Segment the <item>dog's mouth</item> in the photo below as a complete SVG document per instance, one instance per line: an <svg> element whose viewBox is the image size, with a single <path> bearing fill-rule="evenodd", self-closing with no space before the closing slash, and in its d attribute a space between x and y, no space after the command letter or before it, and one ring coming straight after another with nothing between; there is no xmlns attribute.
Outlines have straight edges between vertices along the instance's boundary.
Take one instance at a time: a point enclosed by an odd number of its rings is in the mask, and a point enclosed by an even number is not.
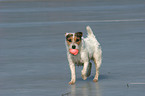
<svg viewBox="0 0 145 96"><path fill-rule="evenodd" d="M74 55L77 55L79 51L78 49L69 49L69 52Z"/></svg>

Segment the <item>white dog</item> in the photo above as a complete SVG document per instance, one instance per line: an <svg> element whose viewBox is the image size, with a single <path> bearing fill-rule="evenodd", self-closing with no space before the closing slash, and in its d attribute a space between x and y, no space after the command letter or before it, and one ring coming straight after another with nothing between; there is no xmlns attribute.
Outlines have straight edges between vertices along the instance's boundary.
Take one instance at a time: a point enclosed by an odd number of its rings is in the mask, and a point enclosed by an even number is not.
<svg viewBox="0 0 145 96"><path fill-rule="evenodd" d="M71 33L67 33L65 34L66 40L66 44L68 60L71 72L71 82L70 80L69 84L74 84L76 80L75 69L75 65L81 66L82 64L83 68L83 69L81 73L82 73L82 77L85 81L89 75L90 77L91 72L91 68L92 64L91 64L90 60L93 60L95 64L96 73L94 78L93 81L96 82L98 81L99 71L100 65L101 67L102 57L102 52L101 47L99 43L95 37L95 34L94 36L93 32L89 26L86 27L88 34L89 35L85 38L82 37L83 33L81 32Z"/></svg>

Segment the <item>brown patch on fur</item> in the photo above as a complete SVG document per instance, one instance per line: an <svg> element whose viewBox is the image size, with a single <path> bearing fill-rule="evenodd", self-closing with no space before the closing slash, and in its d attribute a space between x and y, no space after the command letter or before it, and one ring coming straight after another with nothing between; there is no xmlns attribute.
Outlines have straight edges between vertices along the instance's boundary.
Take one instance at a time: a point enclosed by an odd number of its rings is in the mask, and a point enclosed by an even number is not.
<svg viewBox="0 0 145 96"><path fill-rule="evenodd" d="M81 38L83 34L81 33L83 32L76 32L75 35L74 40L76 44L77 42L78 46L81 42Z"/></svg>
<svg viewBox="0 0 145 96"><path fill-rule="evenodd" d="M74 39L75 43L79 45L81 43L81 39L80 38L75 36Z"/></svg>
<svg viewBox="0 0 145 96"><path fill-rule="evenodd" d="M67 35L66 38L67 44L70 45L72 43L73 39L73 33L72 35L71 33Z"/></svg>

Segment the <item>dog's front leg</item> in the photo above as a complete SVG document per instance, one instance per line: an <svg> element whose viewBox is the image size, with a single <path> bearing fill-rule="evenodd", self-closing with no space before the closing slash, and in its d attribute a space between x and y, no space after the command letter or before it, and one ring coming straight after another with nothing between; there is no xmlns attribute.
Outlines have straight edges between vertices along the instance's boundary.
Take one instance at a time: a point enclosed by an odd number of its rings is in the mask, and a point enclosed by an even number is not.
<svg viewBox="0 0 145 96"><path fill-rule="evenodd" d="M76 79L75 68L75 64L74 63L70 63L69 66L70 66L71 74L71 81L68 83L71 85L75 83Z"/></svg>
<svg viewBox="0 0 145 96"><path fill-rule="evenodd" d="M87 78L87 70L89 63L90 62L85 62L84 65L82 72L82 77L85 81Z"/></svg>

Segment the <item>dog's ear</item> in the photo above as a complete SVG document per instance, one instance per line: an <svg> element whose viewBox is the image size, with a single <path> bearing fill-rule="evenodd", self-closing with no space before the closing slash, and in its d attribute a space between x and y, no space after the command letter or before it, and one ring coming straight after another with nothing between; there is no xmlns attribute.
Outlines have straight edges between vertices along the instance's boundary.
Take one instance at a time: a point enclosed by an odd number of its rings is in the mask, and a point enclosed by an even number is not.
<svg viewBox="0 0 145 96"><path fill-rule="evenodd" d="M77 32L74 34L78 37L82 37L83 36L83 32Z"/></svg>
<svg viewBox="0 0 145 96"><path fill-rule="evenodd" d="M66 39L72 37L74 35L70 33L65 33L65 35Z"/></svg>
<svg viewBox="0 0 145 96"><path fill-rule="evenodd" d="M65 38L68 34L69 33L65 33Z"/></svg>

